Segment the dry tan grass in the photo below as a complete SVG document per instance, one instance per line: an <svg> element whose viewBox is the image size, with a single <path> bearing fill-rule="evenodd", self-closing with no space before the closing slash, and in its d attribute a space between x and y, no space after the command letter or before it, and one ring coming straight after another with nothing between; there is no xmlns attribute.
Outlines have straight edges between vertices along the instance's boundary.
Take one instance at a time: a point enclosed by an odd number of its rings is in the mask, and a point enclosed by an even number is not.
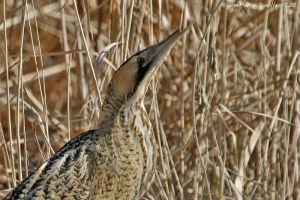
<svg viewBox="0 0 300 200"><path fill-rule="evenodd" d="M300 66L299 49L300 43L299 0L285 1L291 2L290 7L279 6L270 8L259 6L261 1L251 1L252 8L244 2L222 1L144 0L86 1L64 0L59 1L33 0L21 1L5 0L0 2L0 48L0 160L0 194L4 195L16 184L70 139L81 132L97 126L98 115L107 84L115 68L133 53L161 40L178 28L192 24L192 29L171 52L150 86L145 102L155 130L159 153L158 166L155 182L144 198L149 199L300 199ZM115 42L119 44L111 47L100 66L94 68L93 63L98 51Z"/></svg>

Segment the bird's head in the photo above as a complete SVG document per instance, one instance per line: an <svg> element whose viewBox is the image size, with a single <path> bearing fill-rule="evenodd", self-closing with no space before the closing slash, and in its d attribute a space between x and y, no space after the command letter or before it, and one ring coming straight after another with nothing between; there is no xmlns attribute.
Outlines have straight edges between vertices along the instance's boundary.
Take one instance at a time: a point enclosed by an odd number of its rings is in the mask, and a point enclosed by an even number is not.
<svg viewBox="0 0 300 200"><path fill-rule="evenodd" d="M117 101L123 104L127 102L136 102L144 97L151 79L156 71L162 63L165 58L169 53L174 44L184 35L188 28L180 32L179 30L170 35L169 37L157 44L149 47L133 55L123 63L115 73L110 83L108 88L110 95L114 97Z"/></svg>

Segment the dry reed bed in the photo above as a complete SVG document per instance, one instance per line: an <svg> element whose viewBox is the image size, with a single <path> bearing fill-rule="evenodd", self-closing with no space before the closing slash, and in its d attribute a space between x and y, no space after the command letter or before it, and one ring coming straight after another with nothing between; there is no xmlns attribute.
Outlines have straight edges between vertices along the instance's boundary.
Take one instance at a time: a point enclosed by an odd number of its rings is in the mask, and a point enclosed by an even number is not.
<svg viewBox="0 0 300 200"><path fill-rule="evenodd" d="M100 108L107 84L116 68L133 53L161 40L178 28L192 24L191 30L173 49L151 84L145 102L155 130L159 152L158 167L155 182L144 198L149 199L241 199L245 198L300 199L300 165L300 110L299 7L299 1L294 0L289 7L280 6L276 8L247 7L246 4L237 6L231 1L199 1L161 0L71 1L17 1L7 0L1 2L0 31L1 39L0 66L0 188L3 195L31 171L71 138L85 130L96 127ZM93 68L93 63L98 51L115 42L119 43L111 46L100 66ZM252 1L252 5L259 5L258 1Z"/></svg>

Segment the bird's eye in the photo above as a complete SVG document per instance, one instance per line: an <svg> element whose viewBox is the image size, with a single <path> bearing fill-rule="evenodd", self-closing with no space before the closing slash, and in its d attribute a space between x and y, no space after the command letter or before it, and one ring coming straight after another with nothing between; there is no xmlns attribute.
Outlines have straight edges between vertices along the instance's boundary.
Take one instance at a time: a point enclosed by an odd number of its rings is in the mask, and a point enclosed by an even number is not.
<svg viewBox="0 0 300 200"><path fill-rule="evenodd" d="M145 61L145 58L141 57L138 57L137 60L138 66L142 66Z"/></svg>

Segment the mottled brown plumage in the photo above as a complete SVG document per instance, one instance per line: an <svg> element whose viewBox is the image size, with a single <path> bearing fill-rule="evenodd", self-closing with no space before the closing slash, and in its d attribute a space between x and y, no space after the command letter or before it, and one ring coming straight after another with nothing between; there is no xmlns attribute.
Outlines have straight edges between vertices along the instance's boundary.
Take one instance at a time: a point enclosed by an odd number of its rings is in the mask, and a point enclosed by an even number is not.
<svg viewBox="0 0 300 200"><path fill-rule="evenodd" d="M143 103L143 99L148 87L150 81L153 75L176 41L183 35L185 31L177 31L160 43L135 54L122 64L113 77L108 87L108 93L102 108L101 118L98 129L88 131L79 135L71 140L48 160L39 167L29 176L22 181L5 199L97 199L104 200L122 199L131 200L140 199L150 186L153 180L155 172L156 151L153 130Z"/></svg>

